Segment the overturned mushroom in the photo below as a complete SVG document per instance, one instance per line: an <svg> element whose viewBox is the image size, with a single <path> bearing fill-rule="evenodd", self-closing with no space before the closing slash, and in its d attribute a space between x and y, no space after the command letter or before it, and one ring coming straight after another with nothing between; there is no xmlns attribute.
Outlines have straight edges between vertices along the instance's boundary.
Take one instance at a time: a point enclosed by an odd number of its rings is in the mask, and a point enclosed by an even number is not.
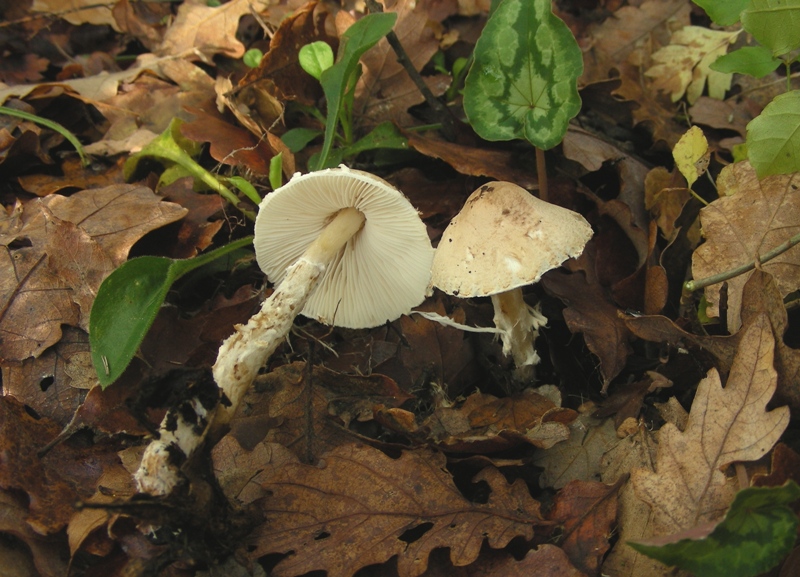
<svg viewBox="0 0 800 577"><path fill-rule="evenodd" d="M212 420L215 425L223 425L230 420L261 367L288 334L296 316L302 314L328 324L350 328L370 328L395 319L423 301L428 287L433 250L425 227L416 210L399 191L380 178L342 166L294 177L262 201L256 221L254 246L259 265L276 287L272 295L264 301L260 310L222 344L212 373L224 397L214 414L192 417L178 424L179 428L202 431L184 442L188 435L175 433L175 417L171 423L172 431L166 430L167 418L162 426L162 437L176 444L186 456L196 448ZM152 494L168 494L178 482L177 467L164 461L164 456L175 449L152 443L144 456L137 479L141 490ZM163 484L161 477L171 479Z"/></svg>
<svg viewBox="0 0 800 577"><path fill-rule="evenodd" d="M559 266L569 258L578 256L592 235L592 228L581 215L567 209L542 201L517 185L506 182L489 182L470 195L461 211L444 231L433 260L431 284L449 294L463 298L490 296L494 307L494 321L501 334L504 354L511 356L518 368L537 364L541 360L533 347L539 328L546 323L546 318L524 302L521 287L538 281L545 272Z"/></svg>

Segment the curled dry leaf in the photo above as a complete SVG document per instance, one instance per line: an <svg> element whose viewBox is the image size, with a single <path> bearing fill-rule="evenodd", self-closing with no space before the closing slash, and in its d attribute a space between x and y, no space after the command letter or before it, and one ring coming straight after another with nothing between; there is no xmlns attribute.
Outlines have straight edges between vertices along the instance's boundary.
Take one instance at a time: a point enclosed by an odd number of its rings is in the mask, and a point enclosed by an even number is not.
<svg viewBox="0 0 800 577"><path fill-rule="evenodd" d="M535 527L549 524L540 515L539 506L520 479L510 486L495 468L484 469L473 481L486 481L491 492L485 504L471 503L456 488L441 454L426 450L406 451L396 460L368 446L345 445L325 455L321 467L298 464L285 465L263 484L271 496L264 500L264 512L268 520L252 533L253 558L272 553L292 553L276 566L273 573L276 577L287 577L324 569L330 577L349 577L362 567L387 561L396 555L399 577L417 577L427 569L429 552L438 547L450 547L450 561L457 567L475 562L485 540L491 548L504 548L514 537L533 538Z"/></svg>
<svg viewBox="0 0 800 577"><path fill-rule="evenodd" d="M720 197L701 210L700 219L706 241L694 252L692 260L692 273L695 279L702 279L746 264L800 233L800 174L770 176L760 180L749 162L745 161L726 166L720 174L717 181ZM800 246L796 246L762 265L761 269L773 275L783 297L794 291L800 284ZM753 273L751 271L728 280L728 328L732 333L741 326L742 293L745 283ZM719 316L719 294L721 283L705 288L705 296L709 303L708 316Z"/></svg>
<svg viewBox="0 0 800 577"><path fill-rule="evenodd" d="M755 461L766 454L778 440L789 422L789 408L784 406L767 412L766 407L776 388L777 376L773 364L774 341L768 320L763 316L746 329L724 390L715 368L699 383L684 432L668 422L661 428L655 470L634 469L632 479L637 495L653 509L652 535L667 535L692 528L702 523L717 521L723 516L736 491L735 482L722 472L734 461Z"/></svg>

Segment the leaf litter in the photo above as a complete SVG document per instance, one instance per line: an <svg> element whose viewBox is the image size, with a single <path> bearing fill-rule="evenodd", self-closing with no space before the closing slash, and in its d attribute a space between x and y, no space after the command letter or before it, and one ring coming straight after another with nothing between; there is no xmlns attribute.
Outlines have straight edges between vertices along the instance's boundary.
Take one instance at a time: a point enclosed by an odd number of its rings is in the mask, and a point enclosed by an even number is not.
<svg viewBox="0 0 800 577"><path fill-rule="evenodd" d="M45 2L3 8L6 57L0 65L0 104L58 121L80 138L94 158L82 168L61 136L32 122L0 115L0 165L4 211L0 218L0 364L2 375L1 554L27 575L209 574L223 565L232 574L298 575L317 570L344 577L366 569L380 575L519 575L656 577L672 571L626 546L627 541L687 534L704 522L719 522L739 489L800 481L792 417L798 410L797 247L730 280L706 287L703 298L682 294L682 284L748 263L796 235L796 174L759 179L747 162L734 162L731 153L784 79L777 72L758 80L716 73L708 65L735 40L736 30L714 30L690 1L553 3L583 48L582 110L561 146L548 152L550 200L584 214L596 233L583 255L524 292L550 319L537 342L543 360L534 382L519 386L493 337L462 332L413 315L374 329L352 331L301 321L267 366L236 417L184 469L188 490L157 503L135 495L132 473L164 413L192 392L192 372L213 364L219 342L248 317L269 290L247 250L223 264L205 266L176 284L126 373L105 391L98 387L88 343L88 316L102 279L133 256L192 257L252 232L242 212L173 168L142 162L130 183L123 178L123 161L165 131L176 116L183 121L180 136L204 152L196 158L220 179L243 175L262 196L272 189L273 161L283 180L307 166L320 141L292 150L280 139L289 129L322 129L312 110L325 111L321 88L296 62L301 45L321 39L336 50L340 34L365 12L300 1L157 4L119 1L103 7L80 1L69 11ZM385 40L363 56L352 121L357 136L388 120L409 146L403 149L366 151L347 161L397 184L420 210L434 244L471 191L489 179L509 180L534 191L538 185L531 147L482 140L461 122L451 142L428 125L438 120ZM486 22L489 4L398 0L383 7L400 15L395 29L413 67L457 117L463 113L456 71ZM471 326L491 326L491 304L480 299L458 301L436 292L421 307ZM709 147L675 148L691 125ZM251 47L267 53L259 67L247 69L240 58Z"/></svg>

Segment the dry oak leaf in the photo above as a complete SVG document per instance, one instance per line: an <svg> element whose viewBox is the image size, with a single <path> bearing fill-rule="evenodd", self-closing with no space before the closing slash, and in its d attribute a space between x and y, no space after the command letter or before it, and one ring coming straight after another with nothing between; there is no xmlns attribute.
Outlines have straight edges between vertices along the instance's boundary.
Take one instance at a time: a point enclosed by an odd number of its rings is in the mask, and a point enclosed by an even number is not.
<svg viewBox="0 0 800 577"><path fill-rule="evenodd" d="M735 461L754 461L764 456L778 440L789 422L789 408L784 406L767 412L766 408L776 388L777 374L773 366L774 340L769 321L763 316L746 328L724 389L715 368L699 383L684 432L669 422L659 430L659 443L654 472L644 469L633 469L632 480L637 496L650 505L653 512L652 536L667 535L695 527L700 524L720 520L736 493L736 483L722 472Z"/></svg>
<svg viewBox="0 0 800 577"><path fill-rule="evenodd" d="M200 53L207 58L219 54L234 58L241 58L245 51L244 45L237 39L236 34L240 18L246 14L262 12L270 6L270 0L234 0L215 7L210 6L203 0L187 0L180 5L175 20L166 32L163 40L156 53L163 56L175 56L183 54Z"/></svg>
<svg viewBox="0 0 800 577"><path fill-rule="evenodd" d="M729 45L735 40L740 31L730 32L713 30L698 26L686 26L673 34L669 45L662 48L652 55L652 60L657 63L644 72L646 76L654 79L653 86L657 89L669 93L672 101L676 102L685 94L689 104L693 104L702 94L707 82L709 96L722 101L732 82L732 74L718 72L710 69L710 65L719 57L726 53Z"/></svg>
<svg viewBox="0 0 800 577"><path fill-rule="evenodd" d="M700 219L705 241L692 255L692 272L694 279L702 279L748 263L800 233L800 173L772 176L759 180L749 162L745 161L726 166L720 174L717 181L720 197L701 210ZM800 287L800 246L796 246L760 266L763 270L771 274L784 297ZM728 280L728 329L734 333L741 325L742 292L745 284L753 273L751 271ZM705 288L705 296L710 305L707 310L709 316L719 316L719 292L721 283Z"/></svg>
<svg viewBox="0 0 800 577"><path fill-rule="evenodd" d="M636 63L641 63L645 55L641 53L653 45L664 45L668 43L671 32L689 23L691 9L689 3L682 0L648 0L637 6L622 6L610 17L590 30L592 48L584 55L585 65L584 74L581 79L581 84L605 80L609 75L609 70L630 59Z"/></svg>
<svg viewBox="0 0 800 577"><path fill-rule="evenodd" d="M396 556L399 577L416 577L425 572L431 550L443 547L450 548L450 561L457 567L468 565L477 559L485 539L491 548L503 548L516 536L531 540L536 526L549 525L541 516L539 503L532 499L523 481L508 484L497 469L483 469L473 481L486 481L491 492L486 504L472 503L459 492L446 468L444 455L429 450L407 451L398 459L392 459L376 449L361 445L344 445L325 455L320 467L291 463L278 470L263 486L272 495L263 500L266 522L254 531L250 544L254 549L251 556L258 557L270 553L290 553L272 570L275 577L288 577L316 570L326 570L329 577L349 577L362 567L387 561Z"/></svg>

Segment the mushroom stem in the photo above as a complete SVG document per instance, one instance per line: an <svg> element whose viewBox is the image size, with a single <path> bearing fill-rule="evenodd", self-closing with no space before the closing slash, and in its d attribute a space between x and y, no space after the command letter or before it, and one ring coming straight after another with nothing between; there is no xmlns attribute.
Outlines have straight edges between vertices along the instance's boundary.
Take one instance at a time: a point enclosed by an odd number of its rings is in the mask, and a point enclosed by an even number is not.
<svg viewBox="0 0 800 577"><path fill-rule="evenodd" d="M318 237L295 263L288 268L286 276L270 297L264 301L260 310L244 325L236 325L234 334L227 338L219 349L217 360L211 371L224 399L215 408L203 406L196 398L183 405L181 411L169 412L160 425L160 436L147 447L135 477L140 491L153 495L168 495L181 482L180 467L203 441L209 429L219 427L229 422L260 369L289 332L295 318L303 309L306 302L326 268L344 246L361 228L365 221L364 214L353 208L345 208L338 212Z"/></svg>
<svg viewBox="0 0 800 577"><path fill-rule="evenodd" d="M500 293L491 296L494 309L494 320L496 327L502 331L501 336L503 343L503 353L512 357L517 368L539 364L540 358L533 346L538 333L538 329L546 324L547 320L543 315L524 301L521 287Z"/></svg>
<svg viewBox="0 0 800 577"><path fill-rule="evenodd" d="M221 405L215 416L214 425L219 426L229 422L260 369L289 332L296 316L303 310L306 302L326 268L344 246L362 227L365 221L364 214L354 208L345 208L338 212L333 219L299 259L287 269L287 274L271 296L264 301L260 310L244 325L237 325L235 333L226 339L219 350L217 360L213 368L213 375L222 392L230 403Z"/></svg>

